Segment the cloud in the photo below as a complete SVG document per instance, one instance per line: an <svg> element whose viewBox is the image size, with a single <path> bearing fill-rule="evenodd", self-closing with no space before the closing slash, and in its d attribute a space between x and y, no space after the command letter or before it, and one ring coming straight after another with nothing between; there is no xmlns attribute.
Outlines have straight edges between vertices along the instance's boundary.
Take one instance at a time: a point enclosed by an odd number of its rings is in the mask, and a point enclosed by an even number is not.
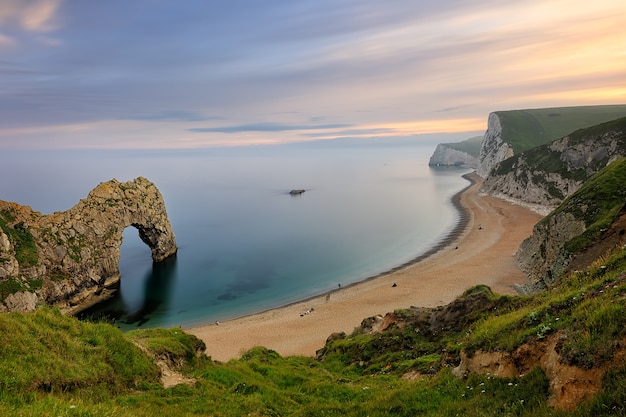
<svg viewBox="0 0 626 417"><path fill-rule="evenodd" d="M326 132L306 133L301 136L321 138L326 137L341 137L364 136L368 137L371 136L379 136L391 134L397 131L392 128L372 128L368 129L354 129L342 130L338 131Z"/></svg>
<svg viewBox="0 0 626 417"><path fill-rule="evenodd" d="M0 47L5 46L13 46L15 43L14 39L11 38L11 37L1 34L0 35Z"/></svg>
<svg viewBox="0 0 626 417"><path fill-rule="evenodd" d="M187 130L194 132L230 133L251 132L281 132L307 130L318 130L342 128L353 126L349 124L336 124L314 125L295 125L275 123L255 123L251 124L247 124L208 128L192 128Z"/></svg>
<svg viewBox="0 0 626 417"><path fill-rule="evenodd" d="M166 111L162 111L150 113L138 113L120 117L120 120L132 120L155 121L186 121L190 122L216 120L222 120L225 118L213 116L207 116L202 113L193 111L171 110Z"/></svg>
<svg viewBox="0 0 626 417"><path fill-rule="evenodd" d="M624 103L623 75L626 71L623 0L597 0L571 7L570 0L521 0L511 3L489 0L432 2L397 0L391 8L375 0L304 0L290 3L283 0L213 2L188 2L183 6L173 0L110 0L104 1L0 0L0 73L5 79L0 97L0 137L3 131L61 126L99 126L95 132L79 131L73 143L91 141L111 145L113 134L125 136L118 141L151 147L171 144L242 143L332 138L342 135L367 136L439 131L475 130L491 111L515 108ZM116 121L114 132L102 129ZM51 143L43 132L40 141Z"/></svg>
<svg viewBox="0 0 626 417"><path fill-rule="evenodd" d="M12 23L16 23L27 31L42 32L52 31L58 27L57 13L61 4L61 0L3 0L0 6L0 25L5 25L5 22Z"/></svg>

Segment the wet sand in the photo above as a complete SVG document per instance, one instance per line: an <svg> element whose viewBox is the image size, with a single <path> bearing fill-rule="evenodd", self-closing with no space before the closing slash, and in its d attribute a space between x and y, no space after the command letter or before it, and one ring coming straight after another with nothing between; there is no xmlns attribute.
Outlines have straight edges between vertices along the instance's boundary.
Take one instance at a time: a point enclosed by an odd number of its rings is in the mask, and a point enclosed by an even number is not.
<svg viewBox="0 0 626 417"><path fill-rule="evenodd" d="M473 285L486 284L500 294L515 294L514 284L526 283L527 279L517 268L513 255L522 241L530 235L533 226L542 217L528 209L497 198L479 195L480 178L471 176L474 183L456 197L456 203L462 211L461 221L448 239L411 263L379 276L317 297L272 310L223 322L185 329L203 340L207 346L206 353L215 360L226 361L240 357L243 352L255 346L265 346L284 356L293 355L314 356L316 351L324 346L326 338L334 332L351 332L365 318L412 306L434 307L448 303Z"/></svg>

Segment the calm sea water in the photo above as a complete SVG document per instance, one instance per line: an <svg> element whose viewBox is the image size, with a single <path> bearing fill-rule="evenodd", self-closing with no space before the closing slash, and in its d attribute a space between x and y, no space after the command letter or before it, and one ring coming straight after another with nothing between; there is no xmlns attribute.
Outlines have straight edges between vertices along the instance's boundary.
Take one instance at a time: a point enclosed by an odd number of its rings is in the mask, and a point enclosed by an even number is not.
<svg viewBox="0 0 626 417"><path fill-rule="evenodd" d="M119 296L97 310L117 318L119 327L193 325L231 318L286 304L368 278L411 260L425 252L446 236L458 221L459 214L450 202L451 197L469 184L460 176L469 170L455 168L433 169L426 164L435 146L411 142L391 143L380 141L361 145L338 143L182 151L124 151L4 152L0 155L0 199L20 202L44 213L68 209L100 182L115 178L124 181L142 175L153 181L164 196L179 248L177 259L158 265L152 265L149 248L141 242L134 227L125 229L120 266L122 276ZM306 189L301 196L289 196L290 189Z"/></svg>

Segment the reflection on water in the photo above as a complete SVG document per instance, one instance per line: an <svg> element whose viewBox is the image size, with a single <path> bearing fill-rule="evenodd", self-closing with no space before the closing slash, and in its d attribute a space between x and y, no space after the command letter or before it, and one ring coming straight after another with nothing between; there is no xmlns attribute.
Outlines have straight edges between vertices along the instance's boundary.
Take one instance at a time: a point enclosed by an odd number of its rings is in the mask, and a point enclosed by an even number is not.
<svg viewBox="0 0 626 417"><path fill-rule="evenodd" d="M127 316L125 323L140 326L149 320L150 315L160 310L166 310L171 292L172 283L176 280L176 256L174 255L159 263L154 263L151 270L146 275L144 282L144 294L143 303L140 309Z"/></svg>
<svg viewBox="0 0 626 417"><path fill-rule="evenodd" d="M143 296L138 309L131 311L124 303L122 297L116 296L79 314L78 318L97 321L101 320L110 321L116 323L119 327L124 328L129 326L138 327L148 322L151 316L156 313L162 312L167 310L168 302L172 293L172 286L176 279L177 273L177 261L176 254L161 262L152 264L152 268L146 272L143 281Z"/></svg>

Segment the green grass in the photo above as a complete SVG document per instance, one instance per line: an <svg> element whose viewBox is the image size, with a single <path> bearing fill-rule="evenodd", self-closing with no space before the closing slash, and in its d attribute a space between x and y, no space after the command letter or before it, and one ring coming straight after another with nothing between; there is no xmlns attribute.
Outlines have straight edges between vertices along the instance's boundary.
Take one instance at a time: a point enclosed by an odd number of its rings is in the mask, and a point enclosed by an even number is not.
<svg viewBox="0 0 626 417"><path fill-rule="evenodd" d="M7 210L3 210L0 214L0 227L14 247L15 253L15 257L21 267L29 267L37 265L38 261L38 252L32 235L27 227L23 223L11 224L15 219L14 214Z"/></svg>
<svg viewBox="0 0 626 417"><path fill-rule="evenodd" d="M626 250L622 249L605 259L601 259L588 269L564 278L557 288L525 299L525 305L510 312L487 318L477 323L471 330L472 336L466 340L466 346L473 351L478 349L490 351L502 350L511 352L523 343L539 340L550 334L560 332L565 336L561 354L565 362L587 369L599 366L612 359L626 333L626 317L622 314L626 309Z"/></svg>
<svg viewBox="0 0 626 417"><path fill-rule="evenodd" d="M608 106L589 106L517 110L496 112L501 119L502 127L502 139L511 145L515 154L522 152L565 136L577 130L613 120L626 116L626 105L610 105Z"/></svg>
<svg viewBox="0 0 626 417"><path fill-rule="evenodd" d="M279 416L368 416L458 416L609 416L626 414L626 363L605 374L602 392L571 411L555 410L548 405L549 383L547 376L538 368L514 378L497 378L487 375L471 374L463 378L453 377L451 369L458 364L460 350L512 351L523 343L532 343L559 333L561 342L559 350L563 362L585 368L605 366L622 346L626 331L626 247L597 261L592 267L563 278L553 290L529 297L498 296L483 285L471 288L451 305L433 310L407 308L393 313L403 325L380 334L369 334L363 330L337 337L327 345L323 358L283 357L271 350L261 347L251 349L238 360L220 363L197 353L205 347L201 341L177 328L140 330L124 333L109 324L92 324L61 315L57 310L41 308L32 313L8 313L0 316L0 415L23 416ZM165 389L159 383L159 372L153 357L167 360L197 382ZM445 328L428 327L438 317L448 317L452 322ZM464 305L471 307L456 318L451 315ZM411 381L402 378L406 373L423 375Z"/></svg>
<svg viewBox="0 0 626 417"><path fill-rule="evenodd" d="M33 313L12 313L0 315L0 333L2 337L0 348L0 390L4 393L18 394L31 392L64 393L83 390L97 392L102 388L108 393L134 389L145 383L152 381L158 372L156 366L142 354L140 350L128 341L119 330L109 325L85 323L62 315L57 311L46 308L42 308Z"/></svg>
<svg viewBox="0 0 626 417"><path fill-rule="evenodd" d="M167 329L155 328L157 329L136 330L126 333L126 336L135 343L141 345L151 352L157 357L166 359L175 362L179 362L184 365L191 365L195 363L199 356L199 352L204 352L206 347L204 343L195 337L175 328L171 329Z"/></svg>
<svg viewBox="0 0 626 417"><path fill-rule="evenodd" d="M550 216L554 216L562 212L568 212L573 214L575 218L583 220L586 226L585 232L568 242L565 247L570 253L574 253L590 245L616 218L620 211L626 204L626 158L613 163L586 181L582 187L563 202ZM545 217L542 222L549 221Z"/></svg>

